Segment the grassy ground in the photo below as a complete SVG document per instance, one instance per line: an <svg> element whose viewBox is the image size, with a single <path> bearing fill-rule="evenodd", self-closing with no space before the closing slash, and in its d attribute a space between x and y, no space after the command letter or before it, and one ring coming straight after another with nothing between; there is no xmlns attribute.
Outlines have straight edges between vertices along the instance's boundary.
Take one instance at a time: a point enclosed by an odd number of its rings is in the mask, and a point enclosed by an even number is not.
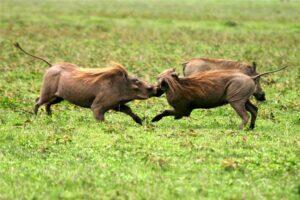
<svg viewBox="0 0 300 200"><path fill-rule="evenodd" d="M299 83L300 3L295 1L182 1L178 0L164 1L144 1L140 0L120 1L44 1L32 0L26 1L0 0L0 195L0 199L55 199L59 198L84 199L203 199L299 199L300 189L300 119ZM111 112L107 114L105 123L96 123L89 109L82 109L65 102L54 107L52 119L46 116L43 109L36 118L32 113L33 101L38 96L43 74L47 66L17 51L11 44L17 40L29 51L47 58L52 62L67 61L85 67L104 67L111 61L122 63L132 73L154 83L156 75L166 68L174 67L181 73L181 62L193 57L217 57L258 63L258 70L262 72L282 66L290 66L285 71L263 78L262 84L267 96L267 103L258 103L259 111L256 130L252 131L241 131L237 130L240 120L229 106L208 110L195 110L190 117L176 121L168 117L155 124L150 123L151 118L168 106L165 97L128 103L144 120L144 126L137 126L127 115Z"/></svg>

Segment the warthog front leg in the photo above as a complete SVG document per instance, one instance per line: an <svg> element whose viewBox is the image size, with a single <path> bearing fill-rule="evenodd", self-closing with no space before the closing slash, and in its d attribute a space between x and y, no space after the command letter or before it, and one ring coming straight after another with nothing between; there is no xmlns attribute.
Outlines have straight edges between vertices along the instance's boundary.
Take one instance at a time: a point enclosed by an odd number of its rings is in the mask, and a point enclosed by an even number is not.
<svg viewBox="0 0 300 200"><path fill-rule="evenodd" d="M100 121L104 121L105 120L104 115L107 110L102 107L98 107L96 108L92 108L93 114L96 120Z"/></svg>
<svg viewBox="0 0 300 200"><path fill-rule="evenodd" d="M108 110L112 109L117 105L115 100L111 98L109 102L105 97L107 95L103 94L100 94L102 95L98 95L94 100L91 106L91 110L93 111L93 114L96 120L100 121L104 121L105 120L104 115Z"/></svg>
<svg viewBox="0 0 300 200"><path fill-rule="evenodd" d="M150 121L155 122L160 120L164 117L169 116L175 116L176 119L177 115L176 117L176 111L174 110L166 110L164 111L160 114L157 115Z"/></svg>
<svg viewBox="0 0 300 200"><path fill-rule="evenodd" d="M132 111L130 107L126 105L123 104L113 109L116 111L122 112L128 115L137 123L141 125L142 125L142 121L141 118L134 113Z"/></svg>

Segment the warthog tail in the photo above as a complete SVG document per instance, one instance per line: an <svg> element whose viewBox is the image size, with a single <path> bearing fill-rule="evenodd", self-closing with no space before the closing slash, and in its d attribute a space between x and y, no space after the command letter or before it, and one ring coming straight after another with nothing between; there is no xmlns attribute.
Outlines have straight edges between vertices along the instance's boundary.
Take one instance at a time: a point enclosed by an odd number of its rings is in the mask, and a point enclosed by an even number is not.
<svg viewBox="0 0 300 200"><path fill-rule="evenodd" d="M267 72L260 74L257 75L255 76L250 77L253 79L259 78L258 77L272 73L274 73L285 69L286 68L288 67L286 66L284 67L283 67L279 69L273 71Z"/></svg>
<svg viewBox="0 0 300 200"><path fill-rule="evenodd" d="M53 65L46 60L40 57L38 57L27 52L20 46L18 42L14 43L13 45L24 53L28 55L37 59L39 59L43 61L49 65L50 67Z"/></svg>

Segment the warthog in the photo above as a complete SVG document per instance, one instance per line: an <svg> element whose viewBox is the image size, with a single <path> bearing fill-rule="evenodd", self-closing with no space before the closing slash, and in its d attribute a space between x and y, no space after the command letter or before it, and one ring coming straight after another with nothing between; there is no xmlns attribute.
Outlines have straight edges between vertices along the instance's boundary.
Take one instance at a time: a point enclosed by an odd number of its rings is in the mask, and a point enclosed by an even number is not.
<svg viewBox="0 0 300 200"><path fill-rule="evenodd" d="M226 70L210 71L199 73L183 78L178 77L174 69L169 69L165 71L158 76L158 87L166 93L167 101L175 110L166 110L156 116L152 120L152 122L158 121L166 116L174 116L175 119L180 119L184 116L189 116L193 109L200 108L208 109L228 104L230 104L242 119L240 129L243 129L249 119L247 111L251 114L250 130L254 128L258 110L258 108L250 102L249 97L255 92L256 84L254 80L264 75L284 69L282 68L271 72L268 72L251 77L236 71L230 73Z"/></svg>
<svg viewBox="0 0 300 200"><path fill-rule="evenodd" d="M17 42L15 46L25 53L35 58L41 59L50 66L45 73L40 95L36 102L34 113L37 114L38 110L41 105L45 105L48 116L51 115L51 106L60 102L66 100L80 107L89 108L93 111L94 116L97 120L104 121L104 113L111 109L122 112L132 117L135 122L141 124L142 120L137 115L133 113L130 107L124 104L135 99L146 99L156 95L157 91L157 87L149 84L139 79L128 74L126 70L121 65L117 64L115 66L101 69L82 69L73 64L64 62L52 65L44 59L30 54L23 50Z"/></svg>
<svg viewBox="0 0 300 200"><path fill-rule="evenodd" d="M196 73L201 72L212 70L235 70L245 74L249 76L255 76L259 74L256 70L256 63L254 62L252 63L252 67L251 65L247 63L228 60L220 59L198 58L194 58L182 64L183 66L183 72L184 76L189 76ZM260 101L264 101L266 100L265 96L265 92L262 89L260 84L260 80L259 76L256 80L255 78L256 84L256 88L254 93L253 94L256 99Z"/></svg>

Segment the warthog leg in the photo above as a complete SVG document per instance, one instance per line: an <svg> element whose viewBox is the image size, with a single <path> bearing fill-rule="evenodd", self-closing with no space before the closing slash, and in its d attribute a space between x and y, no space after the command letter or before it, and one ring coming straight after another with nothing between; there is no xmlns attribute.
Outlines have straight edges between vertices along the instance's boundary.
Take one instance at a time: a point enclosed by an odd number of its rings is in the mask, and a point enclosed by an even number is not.
<svg viewBox="0 0 300 200"><path fill-rule="evenodd" d="M116 100L115 102L112 98L111 101L107 101L104 94L101 95L97 96L94 100L91 106L91 110L93 111L93 114L96 120L100 121L104 121L105 120L104 115L107 111L114 108L116 104Z"/></svg>
<svg viewBox="0 0 300 200"><path fill-rule="evenodd" d="M242 118L242 122L240 126L241 131L247 123L249 119L249 117L246 110L245 105L245 101L243 100L239 101L235 101L230 103L230 104L241 118Z"/></svg>
<svg viewBox="0 0 300 200"><path fill-rule="evenodd" d="M50 115L52 114L51 107L52 105L57 104L64 100L64 99L60 97L56 97L55 99L50 102L46 104L46 109L47 115L51 116Z"/></svg>
<svg viewBox="0 0 300 200"><path fill-rule="evenodd" d="M142 120L134 113L132 111L130 107L126 105L122 104L117 107L113 109L116 111L122 112L128 115L137 123L141 125L142 125Z"/></svg>
<svg viewBox="0 0 300 200"><path fill-rule="evenodd" d="M36 99L36 103L34 109L34 114L37 115L40 105L41 106L45 104L46 104L46 108L47 114L50 115L51 115L51 111L50 110L50 114L49 114L48 110L49 111L47 107L49 105L47 104L51 104L49 106L49 110L52 104L56 104L57 103L53 103L51 102L56 102L57 98L60 98L58 97L52 96L48 97L50 96L43 97L45 96L40 96L42 97L39 97ZM62 101L61 99L58 103L61 101Z"/></svg>
<svg viewBox="0 0 300 200"><path fill-rule="evenodd" d="M104 121L105 117L104 119L104 115L107 110L102 107L98 107L96 108L92 108L93 114L96 120L100 121Z"/></svg>
<svg viewBox="0 0 300 200"><path fill-rule="evenodd" d="M37 115L39 107L40 107L40 104L36 103L34 109L34 114Z"/></svg>
<svg viewBox="0 0 300 200"><path fill-rule="evenodd" d="M254 105L248 100L245 105L246 110L250 112L251 116L250 129L254 129L255 125L256 118L257 116L258 108Z"/></svg>
<svg viewBox="0 0 300 200"><path fill-rule="evenodd" d="M160 114L156 115L152 120L152 122L155 122L160 120L164 117L169 116L176 116L176 111L174 110L166 110L164 111Z"/></svg>

